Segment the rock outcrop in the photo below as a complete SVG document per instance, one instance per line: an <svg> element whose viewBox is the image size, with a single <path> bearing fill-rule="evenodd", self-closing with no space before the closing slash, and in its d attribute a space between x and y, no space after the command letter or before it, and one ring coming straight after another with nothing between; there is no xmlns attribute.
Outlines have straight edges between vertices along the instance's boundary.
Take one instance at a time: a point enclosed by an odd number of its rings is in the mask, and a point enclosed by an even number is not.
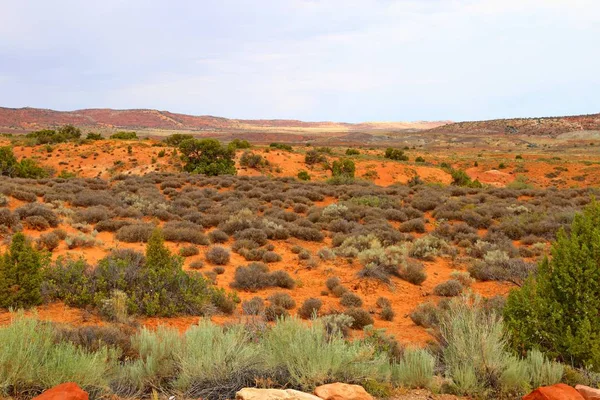
<svg viewBox="0 0 600 400"><path fill-rule="evenodd" d="M317 387L313 393L320 398L326 400L373 400L373 397L369 394L366 391L362 386L342 383L331 383L333 384L328 384Z"/></svg>
<svg viewBox="0 0 600 400"><path fill-rule="evenodd" d="M291 389L284 390L276 389L243 388L236 393L236 400L278 400L282 399L293 400L321 400L320 398L310 394Z"/></svg>
<svg viewBox="0 0 600 400"><path fill-rule="evenodd" d="M600 400L600 389L597 389L593 388L583 385L576 385L575 388L581 395L585 400Z"/></svg>
<svg viewBox="0 0 600 400"><path fill-rule="evenodd" d="M83 390L75 383L70 382L68 383L64 383L47 390L40 395L34 398L33 400L89 400L88 393Z"/></svg>
<svg viewBox="0 0 600 400"><path fill-rule="evenodd" d="M535 390L529 394L523 397L523 400L584 400L584 398L577 390L572 387L565 384L556 384L556 385L541 387Z"/></svg>

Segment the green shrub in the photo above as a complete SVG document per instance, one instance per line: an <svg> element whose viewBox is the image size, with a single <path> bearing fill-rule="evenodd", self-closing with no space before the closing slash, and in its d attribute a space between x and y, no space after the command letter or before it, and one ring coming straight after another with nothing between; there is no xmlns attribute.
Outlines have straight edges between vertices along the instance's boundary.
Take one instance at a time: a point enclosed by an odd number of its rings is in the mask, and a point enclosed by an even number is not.
<svg viewBox="0 0 600 400"><path fill-rule="evenodd" d="M348 148L345 153L348 156L360 155L360 151L357 149L352 148Z"/></svg>
<svg viewBox="0 0 600 400"><path fill-rule="evenodd" d="M269 146L269 147L287 151L292 151L293 149L291 145L284 144L280 143L271 143Z"/></svg>
<svg viewBox="0 0 600 400"><path fill-rule="evenodd" d="M137 140L138 138L136 132L132 131L120 131L115 133L110 136L111 139L122 140Z"/></svg>
<svg viewBox="0 0 600 400"><path fill-rule="evenodd" d="M40 253L32 247L30 243L22 233L16 233L12 238L8 250L0 257L0 307L6 308L11 307L18 308L29 307L41 304L42 300L41 293L42 275L41 271L42 265L42 257Z"/></svg>
<svg viewBox="0 0 600 400"><path fill-rule="evenodd" d="M87 141L88 140L96 141L103 140L103 136L101 134L97 133L89 132L86 137Z"/></svg>
<svg viewBox="0 0 600 400"><path fill-rule="evenodd" d="M321 163L325 163L328 161L327 160L326 156L316 150L310 150L306 152L305 157L305 163L308 165L312 165Z"/></svg>
<svg viewBox="0 0 600 400"><path fill-rule="evenodd" d="M384 154L384 157L388 159L399 161L406 161L408 160L408 156L406 156L402 150L398 149L391 148L387 148Z"/></svg>
<svg viewBox="0 0 600 400"><path fill-rule="evenodd" d="M410 349L405 351L401 361L392 369L392 380L397 383L405 387L414 388L424 388L429 387L433 379L434 375L435 358L427 351L423 349Z"/></svg>
<svg viewBox="0 0 600 400"><path fill-rule="evenodd" d="M287 272L281 270L272 272L269 272L268 268L265 264L258 262L254 262L245 267L237 267L234 277L234 280L231 284L232 287L241 290L254 291L270 287L278 287L291 289L295 286L295 282L289 275Z"/></svg>
<svg viewBox="0 0 600 400"><path fill-rule="evenodd" d="M340 304L345 307L360 307L364 304L363 303L362 299L357 295L351 292L346 292L341 296L340 300Z"/></svg>
<svg viewBox="0 0 600 400"><path fill-rule="evenodd" d="M236 175L235 163L233 159L236 150L223 146L217 139L186 139L179 144L178 148L182 155L182 159L185 163L184 170L191 173L202 174L210 176L225 175Z"/></svg>
<svg viewBox="0 0 600 400"><path fill-rule="evenodd" d="M352 160L346 159L341 159L333 162L332 167L332 176L337 177L354 178L355 172L355 168L356 170L355 164Z"/></svg>
<svg viewBox="0 0 600 400"><path fill-rule="evenodd" d="M295 300L288 294L283 292L278 292L271 294L268 299L273 305L282 307L287 310L291 310L291 309L295 308L296 304Z"/></svg>
<svg viewBox="0 0 600 400"><path fill-rule="evenodd" d="M537 275L528 279L521 288L514 290L510 293L504 313L513 348L521 350L538 348L553 358L558 358L577 366L585 366L596 371L600 371L600 316L597 312L600 307L600 245L600 203L593 201L583 212L575 216L568 234L563 231L559 232L557 240L552 247L552 259L545 258L540 264Z"/></svg>
<svg viewBox="0 0 600 400"><path fill-rule="evenodd" d="M307 171L303 170L300 170L297 175L298 179L303 181L307 181L311 180L311 176L310 175Z"/></svg>
<svg viewBox="0 0 600 400"><path fill-rule="evenodd" d="M189 245L191 246L185 246L180 248L179 253L180 256L185 257L189 257L194 256L199 254L199 249L195 246Z"/></svg>
<svg viewBox="0 0 600 400"><path fill-rule="evenodd" d="M240 165L243 166L256 169L260 169L269 165L269 162L260 155L249 151L245 151L240 158Z"/></svg>

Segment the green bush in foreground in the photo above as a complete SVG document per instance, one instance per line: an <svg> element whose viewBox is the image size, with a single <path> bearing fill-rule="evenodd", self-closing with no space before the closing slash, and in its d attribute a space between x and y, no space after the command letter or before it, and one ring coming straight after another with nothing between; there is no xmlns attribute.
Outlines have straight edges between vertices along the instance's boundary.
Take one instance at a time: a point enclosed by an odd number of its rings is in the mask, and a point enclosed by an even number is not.
<svg viewBox="0 0 600 400"><path fill-rule="evenodd" d="M536 277L532 277L520 288L514 290L510 293L504 313L512 344L515 349L521 352L536 348L567 363L600 371L600 282L600 202L593 201L582 213L576 215L571 225L570 234L560 231L557 240L552 247L552 259L545 258L541 263Z"/></svg>
<svg viewBox="0 0 600 400"><path fill-rule="evenodd" d="M41 253L34 249L23 233L18 233L13 236L9 249L0 259L0 307L28 307L41 304L42 300L40 289L42 278L41 272L42 262L42 257Z"/></svg>

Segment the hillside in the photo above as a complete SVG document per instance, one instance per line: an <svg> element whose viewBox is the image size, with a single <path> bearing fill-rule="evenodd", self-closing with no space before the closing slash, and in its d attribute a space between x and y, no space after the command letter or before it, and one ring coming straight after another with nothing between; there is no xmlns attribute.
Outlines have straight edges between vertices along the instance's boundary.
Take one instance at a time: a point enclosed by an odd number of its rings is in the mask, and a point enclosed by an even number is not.
<svg viewBox="0 0 600 400"><path fill-rule="evenodd" d="M600 114L557 117L529 118L500 119L494 120L462 122L452 123L430 129L427 133L464 134L504 134L515 135L548 136L555 137L561 134L580 131L595 131L600 130Z"/></svg>
<svg viewBox="0 0 600 400"><path fill-rule="evenodd" d="M330 122L307 122L296 120L250 120L232 119L210 116L196 116L149 109L116 110L110 109L87 109L72 111L56 111L47 109L29 108L6 108L0 107L0 128L16 130L32 130L69 124L90 129L136 129L210 131L240 130L289 129L301 130L306 129L343 132L357 130L420 130L433 128L448 123L448 121L432 122L419 121L415 122L368 122L357 124Z"/></svg>

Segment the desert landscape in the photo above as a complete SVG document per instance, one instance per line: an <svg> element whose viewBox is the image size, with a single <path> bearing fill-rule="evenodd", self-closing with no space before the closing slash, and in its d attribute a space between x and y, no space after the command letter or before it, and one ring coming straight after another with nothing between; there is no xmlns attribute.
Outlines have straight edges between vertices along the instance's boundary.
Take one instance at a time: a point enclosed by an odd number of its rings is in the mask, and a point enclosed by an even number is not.
<svg viewBox="0 0 600 400"><path fill-rule="evenodd" d="M389 125L368 135L387 137L386 142L348 145L322 126L309 126L311 133L292 133L297 141L264 143L273 135L260 131L261 142L253 143L257 133L250 122L227 142L222 133L157 131L153 123L156 113L119 111L109 127L65 125L58 122L78 123L70 114L51 123L45 110L4 111L4 115L18 115L24 119L3 128L1 225L6 257L12 257L15 234L20 233L39 261L34 299L17 300L24 290L16 286L6 305L35 305L22 315L8 309L0 313L0 324L23 325L32 316L55 329L71 344L92 350L102 343L134 357L139 365L123 364L120 368L149 368L148 360L125 342L128 334L165 335L186 335L207 321L222 327L243 326L245 330L283 329L284 323L323 323L346 340L377 348L397 363L408 355L440 358L440 323L456 299L472 298L485 311L501 315L510 290L521 287L538 268L562 228L568 230L574 218L600 194L600 140L564 129L594 130L598 125L572 124L558 130L529 132L525 135L503 132L456 132L460 140L448 139L456 123L431 128L423 122L409 134ZM111 382L111 392L122 397L156 394L157 370ZM243 381L233 381L221 389L176 381L178 393L186 397L228 398ZM460 394L470 394L455 383L430 380L421 372L401 386ZM144 272L154 251L163 259L157 265L162 281L156 281ZM493 396L510 397L530 384L492 390ZM367 387L376 396L400 395L387 386ZM298 121L279 121L278 129L304 129ZM304 377L292 386L309 389L316 378ZM97 390L103 385L94 379L83 386ZM429 139L436 131L445 134L445 142ZM405 135L419 139L409 147ZM417 389L405 398L421 398Z"/></svg>

